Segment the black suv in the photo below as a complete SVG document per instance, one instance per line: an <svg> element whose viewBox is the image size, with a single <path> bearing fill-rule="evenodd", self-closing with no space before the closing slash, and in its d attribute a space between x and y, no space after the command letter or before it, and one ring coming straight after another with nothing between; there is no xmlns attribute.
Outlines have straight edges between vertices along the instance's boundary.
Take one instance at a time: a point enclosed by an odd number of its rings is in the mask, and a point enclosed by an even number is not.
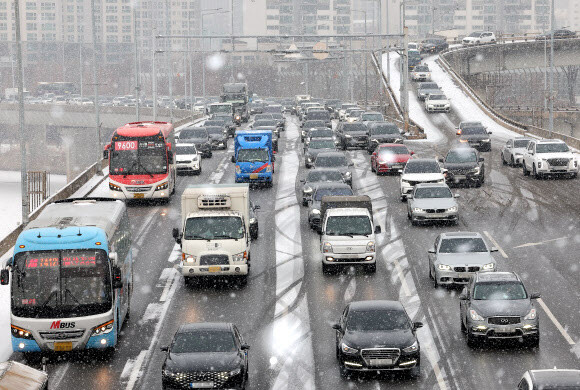
<svg viewBox="0 0 580 390"><path fill-rule="evenodd" d="M424 53L437 53L441 51L445 50L449 48L449 44L443 39L437 38L430 38L422 41L421 46L421 52Z"/></svg>
<svg viewBox="0 0 580 390"><path fill-rule="evenodd" d="M367 124L369 134L369 138L367 148L368 153L371 154L373 153L378 145L384 143L403 143L404 138L401 133L400 129L394 123L386 122L371 122Z"/></svg>
<svg viewBox="0 0 580 390"><path fill-rule="evenodd" d="M446 180L447 184L458 184L460 183L473 184L479 187L485 182L485 171L484 158L480 157L479 153L476 149L468 147L456 147L451 149L450 149L445 158L440 158L439 162L443 163L443 168L447 169Z"/></svg>
<svg viewBox="0 0 580 390"><path fill-rule="evenodd" d="M181 130L179 134L178 142L189 143L195 144L196 149L200 152L203 158L212 158L212 150L210 137L206 128L204 127L188 127Z"/></svg>
<svg viewBox="0 0 580 390"><path fill-rule="evenodd" d="M460 307L461 329L467 336L467 342L469 346L474 346L480 341L488 339L509 339L522 340L533 347L538 347L540 338L538 314L533 301L541 296L536 293L529 294L518 275L513 272L478 272L472 277L460 296Z"/></svg>
<svg viewBox="0 0 580 390"><path fill-rule="evenodd" d="M352 123L343 122L339 123L336 131L338 136L341 148L345 150L349 147L367 148L369 139L368 130L367 126L363 123Z"/></svg>
<svg viewBox="0 0 580 390"><path fill-rule="evenodd" d="M228 388L245 389L248 381L248 354L249 346L245 344L236 326L229 323L188 323L180 326L169 346L160 348L167 354L162 366L162 389L219 388Z"/></svg>
<svg viewBox="0 0 580 390"><path fill-rule="evenodd" d="M487 130L484 126L467 126L457 131L457 133L460 137L459 142L468 144L470 146L480 151L491 151L491 140L490 135L492 132Z"/></svg>
<svg viewBox="0 0 580 390"><path fill-rule="evenodd" d="M420 322L412 322L401 303L397 301L377 300L350 302L345 308L339 322L332 326L336 331L336 354L339 364L341 375L348 376L353 372L374 371L408 371L411 376L415 378L420 377L420 346L416 334L416 330L424 325Z"/></svg>

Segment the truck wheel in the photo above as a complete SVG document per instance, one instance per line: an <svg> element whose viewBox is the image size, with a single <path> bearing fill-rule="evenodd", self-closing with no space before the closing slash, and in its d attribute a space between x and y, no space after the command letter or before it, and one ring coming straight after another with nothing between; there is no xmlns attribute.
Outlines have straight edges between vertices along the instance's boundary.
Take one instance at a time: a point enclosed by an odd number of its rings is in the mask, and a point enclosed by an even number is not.
<svg viewBox="0 0 580 390"><path fill-rule="evenodd" d="M468 329L467 336L467 345L472 348L474 348L478 345L478 341L476 337L472 335L472 334Z"/></svg>

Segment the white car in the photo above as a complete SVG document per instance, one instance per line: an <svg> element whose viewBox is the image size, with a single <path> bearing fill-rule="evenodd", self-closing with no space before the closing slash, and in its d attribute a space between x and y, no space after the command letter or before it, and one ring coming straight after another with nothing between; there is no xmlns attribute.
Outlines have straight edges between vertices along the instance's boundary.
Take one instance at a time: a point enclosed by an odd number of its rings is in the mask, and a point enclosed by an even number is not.
<svg viewBox="0 0 580 390"><path fill-rule="evenodd" d="M531 139L526 137L515 137L508 140L502 149L501 153L501 157L503 165L509 165L513 167L519 165L521 165L522 161L523 155Z"/></svg>
<svg viewBox="0 0 580 390"><path fill-rule="evenodd" d="M178 143L176 146L176 166L177 172L192 172L197 175L201 174L201 156L196 149L195 144L191 143Z"/></svg>
<svg viewBox="0 0 580 390"><path fill-rule="evenodd" d="M418 65L414 67L414 68L411 72L411 77L412 81L431 81L431 73L427 65Z"/></svg>
<svg viewBox="0 0 580 390"><path fill-rule="evenodd" d="M463 45L474 45L494 43L496 42L496 38L494 32L473 32L462 40Z"/></svg>
<svg viewBox="0 0 580 390"><path fill-rule="evenodd" d="M443 94L439 94L430 94L426 97L425 102L425 108L428 113L435 112L443 112L450 113L450 102L448 98Z"/></svg>
<svg viewBox="0 0 580 390"><path fill-rule="evenodd" d="M408 50L415 50L419 51L420 49L420 45L418 43L414 42L409 42L408 45Z"/></svg>
<svg viewBox="0 0 580 390"><path fill-rule="evenodd" d="M569 174L576 179L579 169L579 157L570 150L568 146L564 141L556 139L544 139L540 140L531 140L523 155L522 164L524 177L532 174L537 180L548 174L555 175Z"/></svg>
<svg viewBox="0 0 580 390"><path fill-rule="evenodd" d="M400 195L401 201L406 201L407 197L413 190L415 185L419 183L445 183L445 174L447 170L442 168L435 158L420 158L408 160L404 168L401 173L400 182Z"/></svg>

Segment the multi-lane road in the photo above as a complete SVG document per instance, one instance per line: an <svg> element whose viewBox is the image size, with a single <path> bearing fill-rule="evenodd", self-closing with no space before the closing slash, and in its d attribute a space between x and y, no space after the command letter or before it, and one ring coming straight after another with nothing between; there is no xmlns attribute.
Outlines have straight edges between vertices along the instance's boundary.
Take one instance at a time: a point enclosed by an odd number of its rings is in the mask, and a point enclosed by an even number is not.
<svg viewBox="0 0 580 390"><path fill-rule="evenodd" d="M358 150L348 152L355 164L353 185L356 193L369 195L374 201L375 220L384 228L377 241L378 261L376 274L367 274L356 268L337 275L322 275L318 234L308 228L307 209L301 206L300 180L305 174L297 118L288 116L286 132L282 132L273 188L252 188L251 199L262 207L258 214L260 229L259 238L252 243L252 268L248 285L241 288L223 281L186 287L177 269L180 253L171 236L171 229L180 225L180 194L189 183L231 183L235 180L230 151L215 152L213 158L203 160L203 173L199 176L180 176L176 193L168 205L129 205L133 233L135 282L130 319L124 327L117 351L108 359L87 355L71 356L63 360L51 360L48 369L53 389L157 389L161 387L160 373L163 354L158 348L167 344L180 324L185 322L220 321L236 323L250 346L250 389L370 389L389 388L412 389L514 389L524 370L536 368L577 368L580 356L580 348L575 346L580 336L579 305L580 201L578 180L536 180L522 176L521 170L502 165L498 152L503 142L492 135L493 150L485 154L486 182L481 188L459 188L460 219L458 226L411 226L406 215L406 205L399 200L398 176L376 176L371 171L368 153ZM540 308L541 340L539 349L528 349L516 343L495 343L474 349L468 347L460 330L458 289L434 288L428 276L427 249L440 231L480 231L490 244L501 249L496 255L499 270L513 270L523 277L528 290L542 293ZM418 332L422 350L422 376L415 381L401 375L366 376L349 379L341 379L334 351L335 336L331 324L336 322L347 302L369 299L400 300L414 320L426 324ZM434 114L429 118L445 136L441 142L409 141L408 146L420 156L443 155L455 141L453 123L460 121L454 111L450 114Z"/></svg>

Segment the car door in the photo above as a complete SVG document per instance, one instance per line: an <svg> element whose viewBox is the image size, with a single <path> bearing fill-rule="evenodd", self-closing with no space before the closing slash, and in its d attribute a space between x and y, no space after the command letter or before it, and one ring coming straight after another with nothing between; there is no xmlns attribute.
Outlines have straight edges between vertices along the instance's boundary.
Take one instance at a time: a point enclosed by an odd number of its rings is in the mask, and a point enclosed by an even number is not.
<svg viewBox="0 0 580 390"><path fill-rule="evenodd" d="M468 308L470 305L471 296L473 284L473 278L471 278L467 286L465 286L462 292L466 296L466 300L460 300L460 311L461 321L466 325L467 325L466 320L467 312Z"/></svg>
<svg viewBox="0 0 580 390"><path fill-rule="evenodd" d="M236 340L239 351L240 356L243 358L246 371L247 373L248 365L248 351L246 350L242 350L241 347L245 342L244 342L243 338L240 333L236 326L234 324L233 328L234 332L234 336Z"/></svg>
<svg viewBox="0 0 580 390"><path fill-rule="evenodd" d="M340 328L340 330L336 330L336 347L338 351L340 348L341 341L343 337L345 331L346 325L346 321L349 309L349 305L347 305L344 310L341 317L339 322Z"/></svg>
<svg viewBox="0 0 580 390"><path fill-rule="evenodd" d="M531 170L531 160L533 159L534 153L534 148L535 142L530 142L528 146L527 150L524 156L523 163L525 164L526 168L527 169Z"/></svg>

